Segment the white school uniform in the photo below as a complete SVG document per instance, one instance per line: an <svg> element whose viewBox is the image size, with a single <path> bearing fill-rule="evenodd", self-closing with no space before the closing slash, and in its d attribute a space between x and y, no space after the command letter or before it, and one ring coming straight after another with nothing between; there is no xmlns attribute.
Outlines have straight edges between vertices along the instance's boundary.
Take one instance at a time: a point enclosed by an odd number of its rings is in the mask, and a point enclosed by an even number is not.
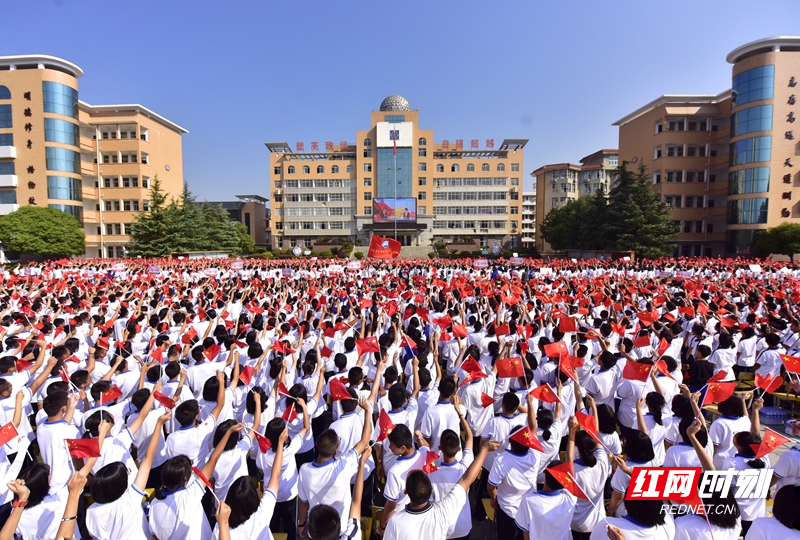
<svg viewBox="0 0 800 540"><path fill-rule="evenodd" d="M299 500L309 504L309 509L321 504L332 506L340 515L348 515L351 504L350 479L357 472L359 461L359 455L353 448L337 459L331 459L319 465L314 461L302 465L299 472L298 491Z"/></svg>
<svg viewBox="0 0 800 540"><path fill-rule="evenodd" d="M472 449L467 448L462 451L463 456L460 461L454 461L450 463L436 462L437 469L429 475L433 490L432 497L433 502L443 500L453 489L474 460ZM460 538L468 536L472 530L471 511L469 500L464 503L456 521L447 533L447 538Z"/></svg>
<svg viewBox="0 0 800 540"><path fill-rule="evenodd" d="M675 524L671 515L666 514L665 524L651 527L645 527L627 518L608 518L608 523L616 526L621 529L626 540L673 540L675 536ZM607 529L603 526L599 526L594 529L589 540L608 540L608 534Z"/></svg>
<svg viewBox="0 0 800 540"><path fill-rule="evenodd" d="M37 506L24 509L15 533L25 540L49 540L55 538L66 507L68 495L68 490L65 486L58 490L51 490Z"/></svg>
<svg viewBox="0 0 800 540"><path fill-rule="evenodd" d="M411 501L405 493L406 479L409 473L414 470L422 470L425 464L428 450L426 447L422 447L409 456L398 456L391 468L386 471L387 477L384 493L385 498L396 503L399 508Z"/></svg>
<svg viewBox="0 0 800 540"><path fill-rule="evenodd" d="M164 500L156 499L152 502L150 509L149 523L152 534L160 540L213 540L213 534L203 510L201 501L205 491L205 487L198 478L192 477L185 487L168 494Z"/></svg>
<svg viewBox="0 0 800 540"><path fill-rule="evenodd" d="M66 486L74 470L69 453L66 446L65 439L75 439L79 438L78 430L74 427L67 424L65 420L51 422L45 422L37 428L37 439L42 459L50 468L50 489L52 493Z"/></svg>
<svg viewBox="0 0 800 540"><path fill-rule="evenodd" d="M515 519L517 526L523 531L528 532L530 540L571 540L572 536L570 526L575 510L575 497L562 489L552 492L534 491L523 498Z"/></svg>
<svg viewBox="0 0 800 540"><path fill-rule="evenodd" d="M721 471L726 459L735 455L735 448L733 444L734 437L737 433L750 430L750 420L746 417L735 417L721 416L712 423L709 429L708 438L717 448L713 459L715 468Z"/></svg>
<svg viewBox="0 0 800 540"><path fill-rule="evenodd" d="M497 457L493 465L488 478L488 483L497 487L497 499L499 507L508 517L515 519L517 511L524 495L530 491L535 490L538 471L538 454L532 450L528 450L523 454L518 454L507 448L504 453Z"/></svg>
<svg viewBox="0 0 800 540"><path fill-rule="evenodd" d="M450 493L441 501L430 503L421 509L415 510L405 507L395 512L389 519L386 530L383 536L384 540L445 540L447 532L458 518L462 508L466 503L467 495L463 488L457 484Z"/></svg>
<svg viewBox="0 0 800 540"><path fill-rule="evenodd" d="M800 485L800 447L793 446L790 450L783 453L774 465L773 474L779 478L775 489L775 493L785 485Z"/></svg>
<svg viewBox="0 0 800 540"><path fill-rule="evenodd" d="M591 532L601 521L605 516L605 511L603 501L605 483L610 473L610 464L605 449L599 446L594 453L597 461L594 467L589 467L576 458L573 464L576 482L583 490L590 500L577 499L571 526L572 530L585 533Z"/></svg>
<svg viewBox="0 0 800 540"><path fill-rule="evenodd" d="M507 446L509 435L512 429L518 426L522 426L526 424L527 420L525 416L520 414L515 414L509 417L504 414L500 414L489 421L481 434L481 439L500 442L501 444L497 451L488 453L484 461L483 469L490 471L497 457L503 454Z"/></svg>
<svg viewBox="0 0 800 540"><path fill-rule="evenodd" d="M341 456L346 454L348 450L354 448L360 439L363 431L364 423L363 415L358 415L356 410L352 412L342 415L339 419L331 424L329 429L334 430L339 437L339 445L337 455ZM375 468L374 461L371 454L364 467L364 478L367 478ZM357 469L350 481L353 485L357 473Z"/></svg>
<svg viewBox="0 0 800 540"><path fill-rule="evenodd" d="M710 524L714 540L738 540L741 528L741 519L737 518L736 525L730 529L724 529L708 522L703 516L692 514L688 514L675 519L675 540L696 540L702 538L711 538L708 536ZM782 539L787 537L779 537Z"/></svg>
<svg viewBox="0 0 800 540"><path fill-rule="evenodd" d="M385 409L388 415L395 426L403 424L412 431L418 415L418 400L413 397L408 400L405 407L397 410ZM389 446L389 440L387 436L382 442L377 444L382 445L382 452L383 468L386 473L391 469L398 457L392 453ZM381 433L378 420L373 427L372 436L372 440L377 443L377 439Z"/></svg>
<svg viewBox="0 0 800 540"><path fill-rule="evenodd" d="M235 528L230 529L230 540L271 540L273 538L269 529L269 525L273 515L276 503L276 494L270 490L266 490L261 498L257 509L246 521ZM219 538L219 526L217 523L214 533L214 538Z"/></svg>
<svg viewBox="0 0 800 540"><path fill-rule="evenodd" d="M218 461L214 470L215 486L215 491L220 500L225 500L229 489L233 482L239 478L248 475L247 463L246 459L251 447L252 443L249 433L242 431L242 436L234 448L223 452Z"/></svg>
<svg viewBox="0 0 800 540"><path fill-rule="evenodd" d="M167 456L170 458L180 455L186 455L192 462L195 467L204 464L207 460L211 452L210 446L211 438L216 427L216 420L212 414L205 421L198 425L180 428L172 433L167 440L166 445Z"/></svg>
<svg viewBox="0 0 800 540"><path fill-rule="evenodd" d="M438 449L442 432L448 428L459 434L460 429L460 421L458 415L450 401L438 401L436 404L428 408L422 421L420 430L425 438L430 440L430 447L434 449Z"/></svg>
<svg viewBox="0 0 800 540"><path fill-rule="evenodd" d="M298 452L302 445L302 439L296 437L291 439L290 443L284 450L281 465L281 471L278 491L276 494L277 502L285 502L295 498L298 494L298 473L294 457ZM270 478L276 453L272 447L265 453L259 452L256 458L256 466L262 471L264 478ZM267 484L263 484L265 489Z"/></svg>
<svg viewBox="0 0 800 540"><path fill-rule="evenodd" d="M765 517L754 520L745 538L747 540L772 540L776 539L787 540L800 540L800 531L786 527L774 517Z"/></svg>
<svg viewBox="0 0 800 540"><path fill-rule="evenodd" d="M147 493L142 492L134 485L130 485L120 498L113 502L103 504L95 503L87 508L86 523L88 531L92 538L103 539L137 540L147 540L151 538L150 528L142 508L142 498L147 497Z"/></svg>

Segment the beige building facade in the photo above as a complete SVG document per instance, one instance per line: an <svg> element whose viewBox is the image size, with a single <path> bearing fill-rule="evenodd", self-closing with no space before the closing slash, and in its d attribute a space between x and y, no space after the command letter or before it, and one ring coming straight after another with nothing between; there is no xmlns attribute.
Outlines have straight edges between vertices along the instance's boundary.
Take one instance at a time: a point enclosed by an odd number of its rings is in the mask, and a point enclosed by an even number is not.
<svg viewBox="0 0 800 540"><path fill-rule="evenodd" d="M800 222L800 174L800 130L795 129L800 111L798 84L800 80L800 36L780 36L746 44L732 51L726 58L732 66L732 88L716 95L665 95L618 120L620 158L633 167L644 165L657 193L666 204L672 207L671 218L680 228L673 254L690 256L749 255L755 231L788 222Z"/></svg>
<svg viewBox="0 0 800 540"><path fill-rule="evenodd" d="M522 176L525 139L506 139L495 147L494 141L462 140L434 142L434 131L420 128L418 110L412 110L403 96L394 95L386 98L378 111L371 111L370 128L356 132L354 142L311 143L308 152L304 143L296 143L294 150L288 143L266 143L270 161L269 193L272 202L271 233L273 249L286 249L302 243L306 248L333 238L360 240L366 245L372 233L396 238L405 246L428 246L433 241L462 241L470 237L482 246L516 247L521 245Z"/></svg>
<svg viewBox="0 0 800 540"><path fill-rule="evenodd" d="M79 67L63 59L42 55L0 57L0 217L26 205L46 205L70 214L82 224L86 234L86 257L123 257L135 215L149 208L149 189L157 175L164 191L169 196L178 196L183 188L182 135L186 130L141 105L91 105L79 100L78 80L84 73Z"/></svg>

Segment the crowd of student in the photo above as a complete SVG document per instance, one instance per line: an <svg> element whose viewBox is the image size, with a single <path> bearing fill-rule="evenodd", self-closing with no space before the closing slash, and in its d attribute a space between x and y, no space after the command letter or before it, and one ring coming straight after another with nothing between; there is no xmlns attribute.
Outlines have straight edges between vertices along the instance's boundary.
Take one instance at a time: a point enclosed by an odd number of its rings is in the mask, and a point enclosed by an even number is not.
<svg viewBox="0 0 800 540"><path fill-rule="evenodd" d="M372 261L350 269L323 261L145 260L69 262L22 266L0 275L0 440L0 539L44 540L53 538L192 540L273 538L272 532L316 540L356 539L362 535L362 516L374 518L372 536L392 540L466 539L489 512L499 539L782 539L800 539L800 445L784 452L777 461L762 453L760 411L778 387L800 391L800 269L792 264L715 259L666 259L654 262L560 260L476 269L471 261ZM703 503L728 505L729 512L675 516L662 510L669 500L625 500L633 468L665 466L726 470L774 469L771 509L764 499L705 497ZM733 393L731 389L747 372L755 375L756 391ZM719 416L709 423L700 409L713 401Z"/></svg>

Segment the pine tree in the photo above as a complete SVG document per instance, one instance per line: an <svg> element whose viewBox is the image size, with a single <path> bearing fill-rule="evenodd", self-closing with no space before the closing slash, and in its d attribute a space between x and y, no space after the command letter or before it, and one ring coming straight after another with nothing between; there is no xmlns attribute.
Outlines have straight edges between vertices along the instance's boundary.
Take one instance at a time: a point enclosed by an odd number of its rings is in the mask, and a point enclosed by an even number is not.
<svg viewBox="0 0 800 540"><path fill-rule="evenodd" d="M169 218L168 214L167 197L162 189L160 180L156 174L153 180L150 191L150 211L144 211L136 216L131 237L132 241L127 248L130 256L155 257L167 256L170 252L166 240Z"/></svg>

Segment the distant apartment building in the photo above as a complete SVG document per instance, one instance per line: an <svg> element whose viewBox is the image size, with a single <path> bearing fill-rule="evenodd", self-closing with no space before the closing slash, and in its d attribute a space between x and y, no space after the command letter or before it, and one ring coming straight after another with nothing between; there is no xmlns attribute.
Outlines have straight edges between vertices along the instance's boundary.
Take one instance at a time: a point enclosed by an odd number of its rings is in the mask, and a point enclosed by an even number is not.
<svg viewBox="0 0 800 540"><path fill-rule="evenodd" d="M182 134L187 133L185 129L141 105L91 105L78 99L78 80L84 73L78 66L60 58L42 55L0 57L0 217L26 205L47 205L72 215L80 222L86 233L86 257L124 257L135 215L149 208L149 189L157 175L167 196L179 196L183 181L182 156Z"/></svg>
<svg viewBox="0 0 800 540"><path fill-rule="evenodd" d="M800 129L795 128L800 111L798 84L800 80L800 36L782 36L756 41L737 48L726 57L732 65L732 88L718 94L704 95L664 95L625 116L614 124L619 126L620 159L629 162L630 169L645 165L654 190L672 210L670 217L681 230L675 241L674 255L749 255L755 232L785 222L800 222L800 142Z"/></svg>
<svg viewBox="0 0 800 540"><path fill-rule="evenodd" d="M528 192L523 192L522 199L522 219L521 244L523 248L531 249L535 249L536 225L536 199L537 187L534 183L532 190Z"/></svg>
<svg viewBox="0 0 800 540"><path fill-rule="evenodd" d="M569 202L584 196L601 192L609 193L614 179L614 171L618 165L618 151L614 149L602 149L581 159L580 164L566 163L544 165L531 173L536 187L535 224L540 225L551 209L563 206ZM546 253L551 251L550 245L537 234L533 244L540 253Z"/></svg>
<svg viewBox="0 0 800 540"><path fill-rule="evenodd" d="M213 206L221 207L227 211L232 221L243 224L247 229L256 246L265 247L269 247L269 232L270 210L266 205L270 200L266 198L258 195L236 195L236 201L216 201L207 203Z"/></svg>

